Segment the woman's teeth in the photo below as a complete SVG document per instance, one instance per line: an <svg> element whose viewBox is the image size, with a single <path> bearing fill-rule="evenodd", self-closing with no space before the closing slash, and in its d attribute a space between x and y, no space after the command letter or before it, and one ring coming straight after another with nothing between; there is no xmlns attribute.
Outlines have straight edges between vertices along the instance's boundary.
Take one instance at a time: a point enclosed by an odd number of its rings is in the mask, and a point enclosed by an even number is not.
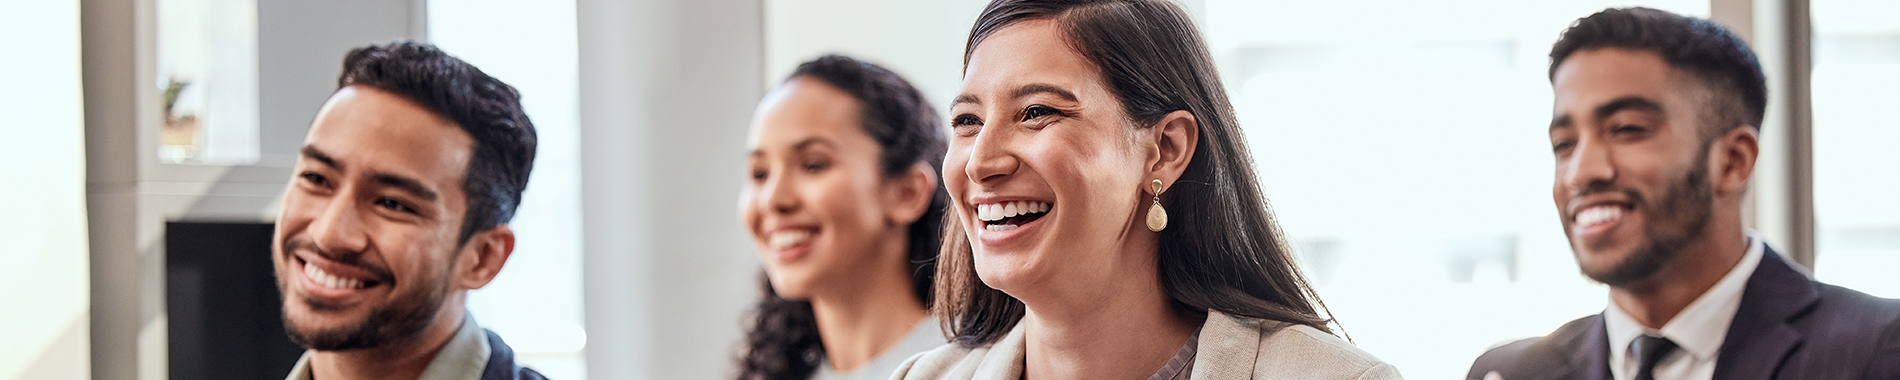
<svg viewBox="0 0 1900 380"><path fill-rule="evenodd" d="M768 235L768 244L771 249L783 249L805 243L811 238L812 232L805 230L786 230L782 231L773 232Z"/></svg>
<svg viewBox="0 0 1900 380"><path fill-rule="evenodd" d="M1619 220L1623 212L1622 207L1612 206L1596 206L1578 212L1575 218L1574 224L1580 227L1587 227Z"/></svg>
<svg viewBox="0 0 1900 380"><path fill-rule="evenodd" d="M993 204L976 205L978 219L986 223L985 228L990 231L1006 231L1017 228L1020 224L1006 224L1001 222L1010 218L1032 214L1047 213L1051 208L1053 204L1037 201L1015 201Z"/></svg>
<svg viewBox="0 0 1900 380"><path fill-rule="evenodd" d="M314 265L310 265L306 263L303 268L306 276L327 288L340 289L357 289L362 288L366 285L363 281L338 277L321 270Z"/></svg>

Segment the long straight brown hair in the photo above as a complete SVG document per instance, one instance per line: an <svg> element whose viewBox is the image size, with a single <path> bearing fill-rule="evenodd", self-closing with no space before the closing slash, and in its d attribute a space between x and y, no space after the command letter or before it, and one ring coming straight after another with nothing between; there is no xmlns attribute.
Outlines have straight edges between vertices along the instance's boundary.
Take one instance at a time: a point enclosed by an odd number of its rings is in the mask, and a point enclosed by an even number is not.
<svg viewBox="0 0 1900 380"><path fill-rule="evenodd" d="M1158 271L1167 296L1184 312L1201 314L1211 309L1231 315L1304 325L1332 333L1326 326L1331 319L1320 314L1325 307L1295 263L1258 184L1251 156L1207 47L1186 12L1166 0L995 0L986 7L970 33L964 57L965 68L974 49L990 34L1021 21L1046 19L1058 22L1070 47L1095 64L1137 128L1148 128L1172 111L1186 110L1195 116L1200 128L1198 148L1176 186L1160 198L1171 222L1159 235ZM937 269L935 306L957 343L968 348L994 343L1017 324L1026 312L1023 302L983 283L975 271L970 244L953 208L946 213L944 246Z"/></svg>

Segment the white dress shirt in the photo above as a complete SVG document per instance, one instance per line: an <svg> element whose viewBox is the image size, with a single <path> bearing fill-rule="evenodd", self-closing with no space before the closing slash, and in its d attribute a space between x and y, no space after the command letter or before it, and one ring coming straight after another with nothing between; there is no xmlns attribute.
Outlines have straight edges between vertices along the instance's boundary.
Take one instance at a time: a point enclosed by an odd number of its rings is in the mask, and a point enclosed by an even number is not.
<svg viewBox="0 0 1900 380"><path fill-rule="evenodd" d="M1604 313L1605 326L1610 352L1609 364L1612 377L1617 380L1634 379L1640 363L1632 358L1632 342L1642 335L1659 336L1674 342L1679 348L1664 356L1652 370L1656 380L1700 380L1711 379L1727 332L1738 310L1748 280L1760 263L1765 250L1765 243L1755 231L1746 231L1747 248L1741 260L1711 288L1696 299L1658 330L1644 327L1612 301Z"/></svg>

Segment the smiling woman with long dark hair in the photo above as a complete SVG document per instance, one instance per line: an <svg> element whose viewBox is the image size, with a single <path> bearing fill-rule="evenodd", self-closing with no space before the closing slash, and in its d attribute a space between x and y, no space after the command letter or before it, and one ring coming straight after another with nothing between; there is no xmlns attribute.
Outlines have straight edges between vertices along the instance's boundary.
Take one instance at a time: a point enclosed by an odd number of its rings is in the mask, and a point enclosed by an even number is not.
<svg viewBox="0 0 1900 380"><path fill-rule="evenodd" d="M1332 334L1323 305L1298 268L1260 190L1249 152L1206 46L1183 10L1164 0L1052 1L1048 0L998 0L979 16L966 45L963 88L950 108L952 132L943 173L953 213L939 264L936 305L956 342L917 357L900 369L900 378L999 379L1198 379L1207 378L1394 379L1396 370Z"/></svg>
<svg viewBox="0 0 1900 380"><path fill-rule="evenodd" d="M895 74L880 67L843 56L826 56L804 64L760 101L748 140L750 181L740 200L740 219L759 247L767 278L739 367L741 379L885 379L904 358L945 342L939 323L926 315L946 199L938 178L945 141L940 119L918 91Z"/></svg>

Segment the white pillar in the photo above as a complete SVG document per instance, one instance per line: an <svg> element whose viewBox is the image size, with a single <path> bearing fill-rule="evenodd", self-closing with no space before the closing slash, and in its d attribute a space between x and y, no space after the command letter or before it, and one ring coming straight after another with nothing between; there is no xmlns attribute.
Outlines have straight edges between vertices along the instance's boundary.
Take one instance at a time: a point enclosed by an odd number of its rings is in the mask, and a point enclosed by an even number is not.
<svg viewBox="0 0 1900 380"><path fill-rule="evenodd" d="M659 0L653 1L579 0L577 4L584 268L588 374L594 379L638 379L717 378L730 376L744 313L757 298L757 259L736 219L736 198L745 176L743 142L750 114L762 92L761 4L756 0Z"/></svg>

